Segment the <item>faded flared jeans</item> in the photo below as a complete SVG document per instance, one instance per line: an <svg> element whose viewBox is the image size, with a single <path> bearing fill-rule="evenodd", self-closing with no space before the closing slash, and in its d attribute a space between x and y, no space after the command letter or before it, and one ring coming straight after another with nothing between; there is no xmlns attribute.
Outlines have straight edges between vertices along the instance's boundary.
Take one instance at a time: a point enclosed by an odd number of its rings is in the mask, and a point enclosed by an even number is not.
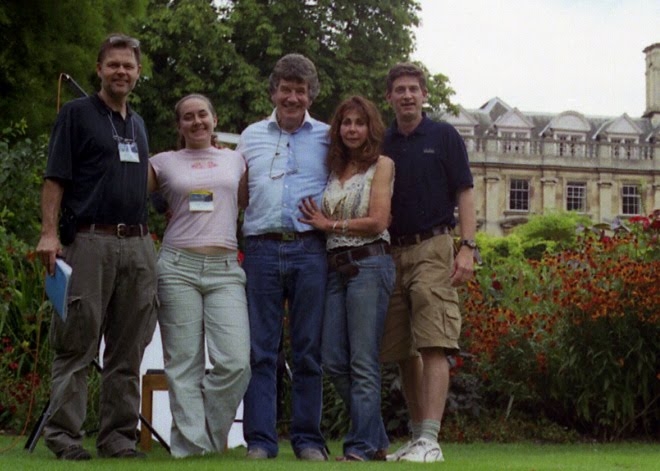
<svg viewBox="0 0 660 471"><path fill-rule="evenodd" d="M328 275L322 341L322 359L323 367L349 411L351 422L350 428L344 440L344 454L355 454L364 459L371 459L378 450L387 449L389 445L381 414L381 376L379 354L385 319L395 277L395 268L391 255L379 255L352 262L360 271L353 277L333 270Z"/></svg>
<svg viewBox="0 0 660 471"><path fill-rule="evenodd" d="M160 304L158 315L163 347L165 372L168 382L170 405L172 414L171 443L172 456L178 457L224 451L229 430L250 379L249 355L250 351L249 326L245 288L245 274L238 262L236 253L217 255L201 255L164 246L158 260L158 293ZM211 366L210 371L205 370L205 342Z"/></svg>

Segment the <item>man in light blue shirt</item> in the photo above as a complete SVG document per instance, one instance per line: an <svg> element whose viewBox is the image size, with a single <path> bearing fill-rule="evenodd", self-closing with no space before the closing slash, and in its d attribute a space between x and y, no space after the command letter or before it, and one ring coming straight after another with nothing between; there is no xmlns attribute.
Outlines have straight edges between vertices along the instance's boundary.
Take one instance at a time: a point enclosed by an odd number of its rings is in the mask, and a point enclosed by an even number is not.
<svg viewBox="0 0 660 471"><path fill-rule="evenodd" d="M322 401L322 373L320 363L320 344L327 269L324 235L298 220L302 216L298 207L303 198L312 197L319 202L327 180L328 173L325 162L328 145L328 125L312 118L307 111L320 89L314 63L300 54L288 54L278 61L270 77L270 92L275 109L269 118L250 125L242 134L238 148L247 160L249 203L244 216L245 256L243 267L247 276L247 292L250 323L252 378L244 400L244 433L250 459L274 458L278 453L276 426L276 368L286 302L288 313L293 369L291 442L294 451L299 460L326 461L325 444L320 428Z"/></svg>

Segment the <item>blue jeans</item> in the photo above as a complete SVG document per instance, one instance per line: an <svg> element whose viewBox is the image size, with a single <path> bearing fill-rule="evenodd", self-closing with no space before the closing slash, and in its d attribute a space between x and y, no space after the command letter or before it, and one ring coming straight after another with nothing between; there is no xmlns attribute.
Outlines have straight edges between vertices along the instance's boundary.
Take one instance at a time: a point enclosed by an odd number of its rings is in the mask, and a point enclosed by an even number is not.
<svg viewBox="0 0 660 471"><path fill-rule="evenodd" d="M344 441L344 454L353 453L370 460L378 449L386 449L389 445L381 414L381 378L379 356L381 340L390 296L394 284L395 270L392 258L388 255L377 255L352 263L359 268L359 273L351 278L338 272L329 272L322 344L322 355L324 370L330 377L337 391L348 408L351 419L351 427Z"/></svg>
<svg viewBox="0 0 660 471"><path fill-rule="evenodd" d="M252 377L244 399L244 436L249 448L263 448L271 458L278 454L276 426L276 366L283 322L285 300L288 300L289 329L291 342L293 382L292 391L292 420L290 432L292 447L297 456L304 448L323 448L325 444L320 428L322 401L322 373L320 362L321 329L326 286L327 264L324 237L317 235L311 235L299 240L283 242L246 237L244 267L247 277L247 293L250 324Z"/></svg>

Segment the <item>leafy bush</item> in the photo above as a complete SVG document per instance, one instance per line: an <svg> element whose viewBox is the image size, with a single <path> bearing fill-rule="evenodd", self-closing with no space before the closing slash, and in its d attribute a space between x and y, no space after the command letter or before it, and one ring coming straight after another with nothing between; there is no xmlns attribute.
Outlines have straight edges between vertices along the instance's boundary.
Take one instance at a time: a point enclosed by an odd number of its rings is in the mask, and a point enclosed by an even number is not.
<svg viewBox="0 0 660 471"><path fill-rule="evenodd" d="M553 358L556 375L551 383L550 396L557 405L562 419L571 425L606 438L617 438L632 432L655 433L660 416L660 390L657 376L660 345L660 249L658 242L660 220L644 229L644 218L637 218L631 232L619 231L612 237L584 234L582 251L565 254L559 261L558 271L562 279L562 285L555 297L564 315L557 326L557 349L562 354Z"/></svg>
<svg viewBox="0 0 660 471"><path fill-rule="evenodd" d="M40 195L46 161L46 136L33 140L26 136L27 125L24 120L0 131L0 209L2 213L0 221L8 233L12 233L22 240L30 244L36 244L40 229Z"/></svg>
<svg viewBox="0 0 660 471"><path fill-rule="evenodd" d="M658 307L660 303L660 252L658 246L659 219L633 218L629 229L621 224L612 236L601 230L583 230L567 245L575 248L547 254L540 260L503 259L496 265L484 268L478 273L477 280L469 285L464 308L465 319L463 337L469 352L476 356L470 370L483 380L484 395L489 407L512 409L532 414L540 413L561 424L607 439L657 432L660 393L657 378L660 328Z"/></svg>
<svg viewBox="0 0 660 471"><path fill-rule="evenodd" d="M49 352L46 333L50 319L51 309L44 299L43 282L43 272L26 244L0 226L0 389L0 426L16 431L20 431L28 416L31 395L34 391L36 399L33 409L32 419L37 415L47 400L49 387ZM6 211L0 211L0 216Z"/></svg>
<svg viewBox="0 0 660 471"><path fill-rule="evenodd" d="M559 248L564 249L573 247L577 241L577 237L575 227L581 225L588 225L591 223L589 217L575 212L555 212L542 215L533 215L527 223L515 227L513 233L520 237L527 244L533 245L539 242L554 242Z"/></svg>

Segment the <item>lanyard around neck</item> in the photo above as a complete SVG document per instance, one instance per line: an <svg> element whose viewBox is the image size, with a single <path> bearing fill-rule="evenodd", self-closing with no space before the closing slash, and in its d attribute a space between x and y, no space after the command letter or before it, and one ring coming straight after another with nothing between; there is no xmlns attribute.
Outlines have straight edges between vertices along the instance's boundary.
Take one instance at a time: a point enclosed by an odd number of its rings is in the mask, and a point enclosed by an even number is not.
<svg viewBox="0 0 660 471"><path fill-rule="evenodd" d="M136 133L135 130L135 126L134 121L130 115L129 115L128 119L130 119L132 132L132 137L130 138L120 137L115 126L112 119L111 112L107 116L112 127L113 139L118 142L122 142L126 143L135 142Z"/></svg>

